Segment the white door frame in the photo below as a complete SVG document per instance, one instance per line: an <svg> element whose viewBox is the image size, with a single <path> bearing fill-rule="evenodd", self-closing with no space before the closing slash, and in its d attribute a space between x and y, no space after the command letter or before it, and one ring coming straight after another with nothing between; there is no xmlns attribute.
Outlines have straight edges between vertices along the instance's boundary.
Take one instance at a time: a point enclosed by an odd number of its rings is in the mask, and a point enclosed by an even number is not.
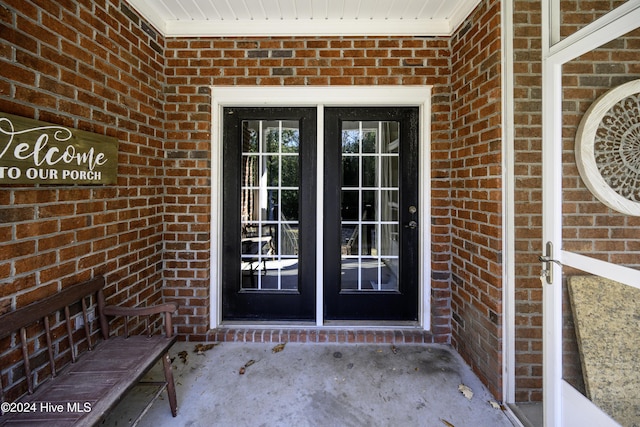
<svg viewBox="0 0 640 427"><path fill-rule="evenodd" d="M423 225L419 228L419 314L420 326L425 330L430 330L431 326L431 226L430 149L431 123L431 86L255 86L212 86L211 179L211 243L210 324L212 329L222 325L222 290L220 273L222 264L222 208L219 202L222 198L222 172L223 168L222 147L222 116L224 107L317 107L317 141L323 141L324 108L336 106L412 106L419 107L420 124L419 141L419 212L418 222ZM323 261L322 239L323 185L319 178L317 197L317 240L318 244L316 260L316 326L323 326ZM321 177L324 169L323 156L323 144L317 143L317 176Z"/></svg>
<svg viewBox="0 0 640 427"><path fill-rule="evenodd" d="M631 0L575 33L563 39L560 38L560 0L545 0L543 4L542 15L543 107L543 245L550 240L557 249L562 249L562 65L639 27L640 19L640 1ZM619 425L595 405L562 379L562 274L560 266L550 262L555 280L551 285L543 284L543 397L545 426L581 426L585 425L614 426ZM555 256L562 264L630 285L633 281L640 282L640 271L598 261L583 255L557 250Z"/></svg>
<svg viewBox="0 0 640 427"><path fill-rule="evenodd" d="M502 28L501 47L502 55L501 59L502 91L502 208L503 228L502 251L504 258L502 269L502 305L504 316L502 337L504 341L502 360L503 395L505 403L515 403L516 388L515 373L516 360L515 355L516 342L515 323L516 312L515 295L515 177L514 167L515 163L514 141L515 137L514 122L514 87L513 8L513 0L501 0L501 24Z"/></svg>

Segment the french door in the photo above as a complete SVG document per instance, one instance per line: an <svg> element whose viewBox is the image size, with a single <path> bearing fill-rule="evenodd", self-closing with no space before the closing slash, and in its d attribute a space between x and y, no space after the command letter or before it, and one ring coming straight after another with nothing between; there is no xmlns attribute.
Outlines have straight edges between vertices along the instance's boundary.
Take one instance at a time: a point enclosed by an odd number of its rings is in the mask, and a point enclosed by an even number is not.
<svg viewBox="0 0 640 427"><path fill-rule="evenodd" d="M307 171L315 171L316 113L314 108L226 108L224 112L223 171L223 266L222 270L223 296L223 315L225 319L237 319L310 320L315 318L315 213L316 175Z"/></svg>
<svg viewBox="0 0 640 427"><path fill-rule="evenodd" d="M224 108L223 135L222 250L222 319L227 320L312 320L316 318L318 286L323 288L323 317L327 319L356 320L418 320L418 185L417 180L418 108L325 108L324 113L324 141L318 143L316 108ZM318 224L316 204L318 197L322 198L324 221ZM316 174L319 144L323 153L324 170ZM318 265L317 253L323 250L323 265ZM322 227L322 239L317 239L318 227ZM317 269L321 269L323 280L318 280ZM318 193L318 183L321 179L323 191Z"/></svg>
<svg viewBox="0 0 640 427"><path fill-rule="evenodd" d="M418 252L418 189L417 174L418 108L327 108L325 112L325 174L324 178L325 198L324 227L326 238L324 244L324 275L325 315L326 319L417 320L418 304L417 266Z"/></svg>

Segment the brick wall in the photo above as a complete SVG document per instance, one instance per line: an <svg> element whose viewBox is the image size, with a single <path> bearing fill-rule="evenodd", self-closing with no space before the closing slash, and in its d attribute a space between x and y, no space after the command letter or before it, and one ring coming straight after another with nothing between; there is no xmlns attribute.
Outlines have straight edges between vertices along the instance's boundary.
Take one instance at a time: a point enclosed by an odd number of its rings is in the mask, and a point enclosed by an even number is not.
<svg viewBox="0 0 640 427"><path fill-rule="evenodd" d="M595 1L573 0L564 0L559 3L560 9L560 33L563 38L568 36L585 27L592 22L600 18L612 10L626 2L626 0L601 0Z"/></svg>
<svg viewBox="0 0 640 427"><path fill-rule="evenodd" d="M167 175L164 180L167 190L165 221L166 227L166 280L165 295L169 298L182 300L184 304L176 321L180 332L190 339L204 339L208 330L209 312L209 257L210 245L208 240L210 200L209 158L210 130L210 85L433 85L433 132L432 136L433 178L433 296L432 301L433 331L437 341L448 341L450 332L449 253L449 186L447 169L449 165L449 65L450 57L449 40L445 38L350 37L268 38L188 38L168 39L166 46L167 70L166 104L167 124Z"/></svg>
<svg viewBox="0 0 640 427"><path fill-rule="evenodd" d="M193 38L164 40L120 0L48 2L25 0L0 0L0 110L11 113L118 137L120 144L118 182L115 186L85 187L1 187L0 304L5 311L55 292L60 287L96 274L106 274L110 286L107 293L113 302L150 303L162 297L180 300L183 305L175 321L182 338L195 340L207 338L209 312L210 244L210 171L210 85L433 85L432 114L432 322L435 341L452 342L499 397L500 393L501 263L500 242L500 147L499 1L485 1L452 38L388 37L231 38Z"/></svg>
<svg viewBox="0 0 640 427"><path fill-rule="evenodd" d="M452 39L452 90L451 185L451 253L453 333L452 343L496 396L501 396L502 388L501 368L502 334L502 240L501 95L501 56L500 3L495 1L481 3Z"/></svg>
<svg viewBox="0 0 640 427"><path fill-rule="evenodd" d="M515 258L516 290L515 294L516 360L516 402L542 401L542 290L539 278L541 265L536 260L542 252L542 202L541 127L542 118L541 79L541 0L516 0L514 4L514 110L515 192L514 196L515 218Z"/></svg>
<svg viewBox="0 0 640 427"><path fill-rule="evenodd" d="M637 59L640 48L640 30L636 30L566 64L563 68L563 212L565 216L565 225L563 229L563 245L564 249L606 261L640 269L640 264L638 240L640 236L640 221L638 217L622 214L604 205L589 191L580 177L576 164L574 147L577 128L585 113L595 100L609 90L627 82L640 78L640 66Z"/></svg>
<svg viewBox="0 0 640 427"><path fill-rule="evenodd" d="M586 111L596 99L610 89L640 77L640 68L637 59L640 48L640 30L636 30L570 62L563 67L563 212L564 218L563 249L636 269L640 268L640 218L623 214L609 208L592 195L581 178L577 169L574 148L577 128ZM564 303L565 318L563 367L566 379L578 389L584 391L583 379L570 304ZM565 276L586 273L574 269L564 268ZM567 300L566 283L563 283Z"/></svg>
<svg viewBox="0 0 640 427"><path fill-rule="evenodd" d="M448 340L452 312L455 326L454 343L496 394L501 393L500 364L501 338L501 220L500 42L498 2L484 3L452 39L374 37L221 39L217 38L168 39L166 47L167 67L167 144L168 167L175 175L166 177L167 193L167 247L166 296L185 300L178 322L180 332L191 339L202 339L208 328L209 246L203 233L208 231L207 213L210 201L207 195L208 177L200 174L207 167L210 115L209 85L391 85L434 84L432 139L432 214L433 250L432 303L433 331L439 341ZM454 300L450 302L450 247L453 238L455 266ZM449 74L452 70L454 95L449 92ZM455 115L453 124L448 120L452 108ZM454 64L450 69L450 52L453 52Z"/></svg>
<svg viewBox="0 0 640 427"><path fill-rule="evenodd" d="M118 0L63 1L0 0L0 111L119 138L118 185L98 186L3 186L0 190L0 311L5 312L50 295L65 286L101 274L106 276L108 287L106 294L110 302L130 304L151 303L161 299L163 227L163 138L163 40ZM4 385L10 383L7 372L2 371Z"/></svg>
<svg viewBox="0 0 640 427"><path fill-rule="evenodd" d="M541 0L517 0L514 5L515 155L516 317L516 402L542 401L542 289L539 277L541 265L536 259L542 252L542 207L541 76ZM640 70L637 66L638 31L563 66L563 147L563 248L594 257L637 267L638 223L636 219L615 213L596 200L587 189L579 176L574 157L575 134L579 123L587 109L596 98L607 90L626 81L639 78ZM614 0L597 2L561 1L561 35L566 37L624 2ZM566 289L564 293L563 367L566 379L580 390L584 387ZM565 268L565 275L585 273Z"/></svg>

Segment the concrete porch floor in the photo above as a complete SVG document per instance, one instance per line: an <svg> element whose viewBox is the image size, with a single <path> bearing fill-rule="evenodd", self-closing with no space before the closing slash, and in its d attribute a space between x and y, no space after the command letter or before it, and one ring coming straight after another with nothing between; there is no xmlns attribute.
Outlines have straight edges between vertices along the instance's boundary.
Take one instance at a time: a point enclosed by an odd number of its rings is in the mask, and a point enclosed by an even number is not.
<svg viewBox="0 0 640 427"><path fill-rule="evenodd" d="M165 391L154 400L158 387L140 385L134 388L111 413L102 425L113 427L130 426L151 401L151 406L137 425L142 427L185 426L437 426L509 427L516 425L504 409L493 407L491 403L494 399L457 353L447 346L434 344L324 344L287 343L281 351L274 352L277 343L245 343L223 342L199 354L194 351L197 343L178 342L171 351L178 402L178 417L172 418ZM150 381L163 378L158 365L147 376ZM470 400L458 390L462 384L474 392Z"/></svg>

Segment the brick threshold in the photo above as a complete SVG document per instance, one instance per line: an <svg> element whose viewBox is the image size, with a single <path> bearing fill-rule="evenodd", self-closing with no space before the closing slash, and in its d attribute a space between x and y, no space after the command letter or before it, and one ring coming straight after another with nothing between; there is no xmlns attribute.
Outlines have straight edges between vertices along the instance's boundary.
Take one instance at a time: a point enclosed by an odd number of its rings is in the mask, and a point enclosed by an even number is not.
<svg viewBox="0 0 640 427"><path fill-rule="evenodd" d="M187 338L191 341L222 342L273 343L295 342L300 343L335 343L406 344L447 343L446 337L436 337L429 331L414 329L405 329L343 328L293 327L258 328L246 327L222 327L208 331L205 336L191 336Z"/></svg>

